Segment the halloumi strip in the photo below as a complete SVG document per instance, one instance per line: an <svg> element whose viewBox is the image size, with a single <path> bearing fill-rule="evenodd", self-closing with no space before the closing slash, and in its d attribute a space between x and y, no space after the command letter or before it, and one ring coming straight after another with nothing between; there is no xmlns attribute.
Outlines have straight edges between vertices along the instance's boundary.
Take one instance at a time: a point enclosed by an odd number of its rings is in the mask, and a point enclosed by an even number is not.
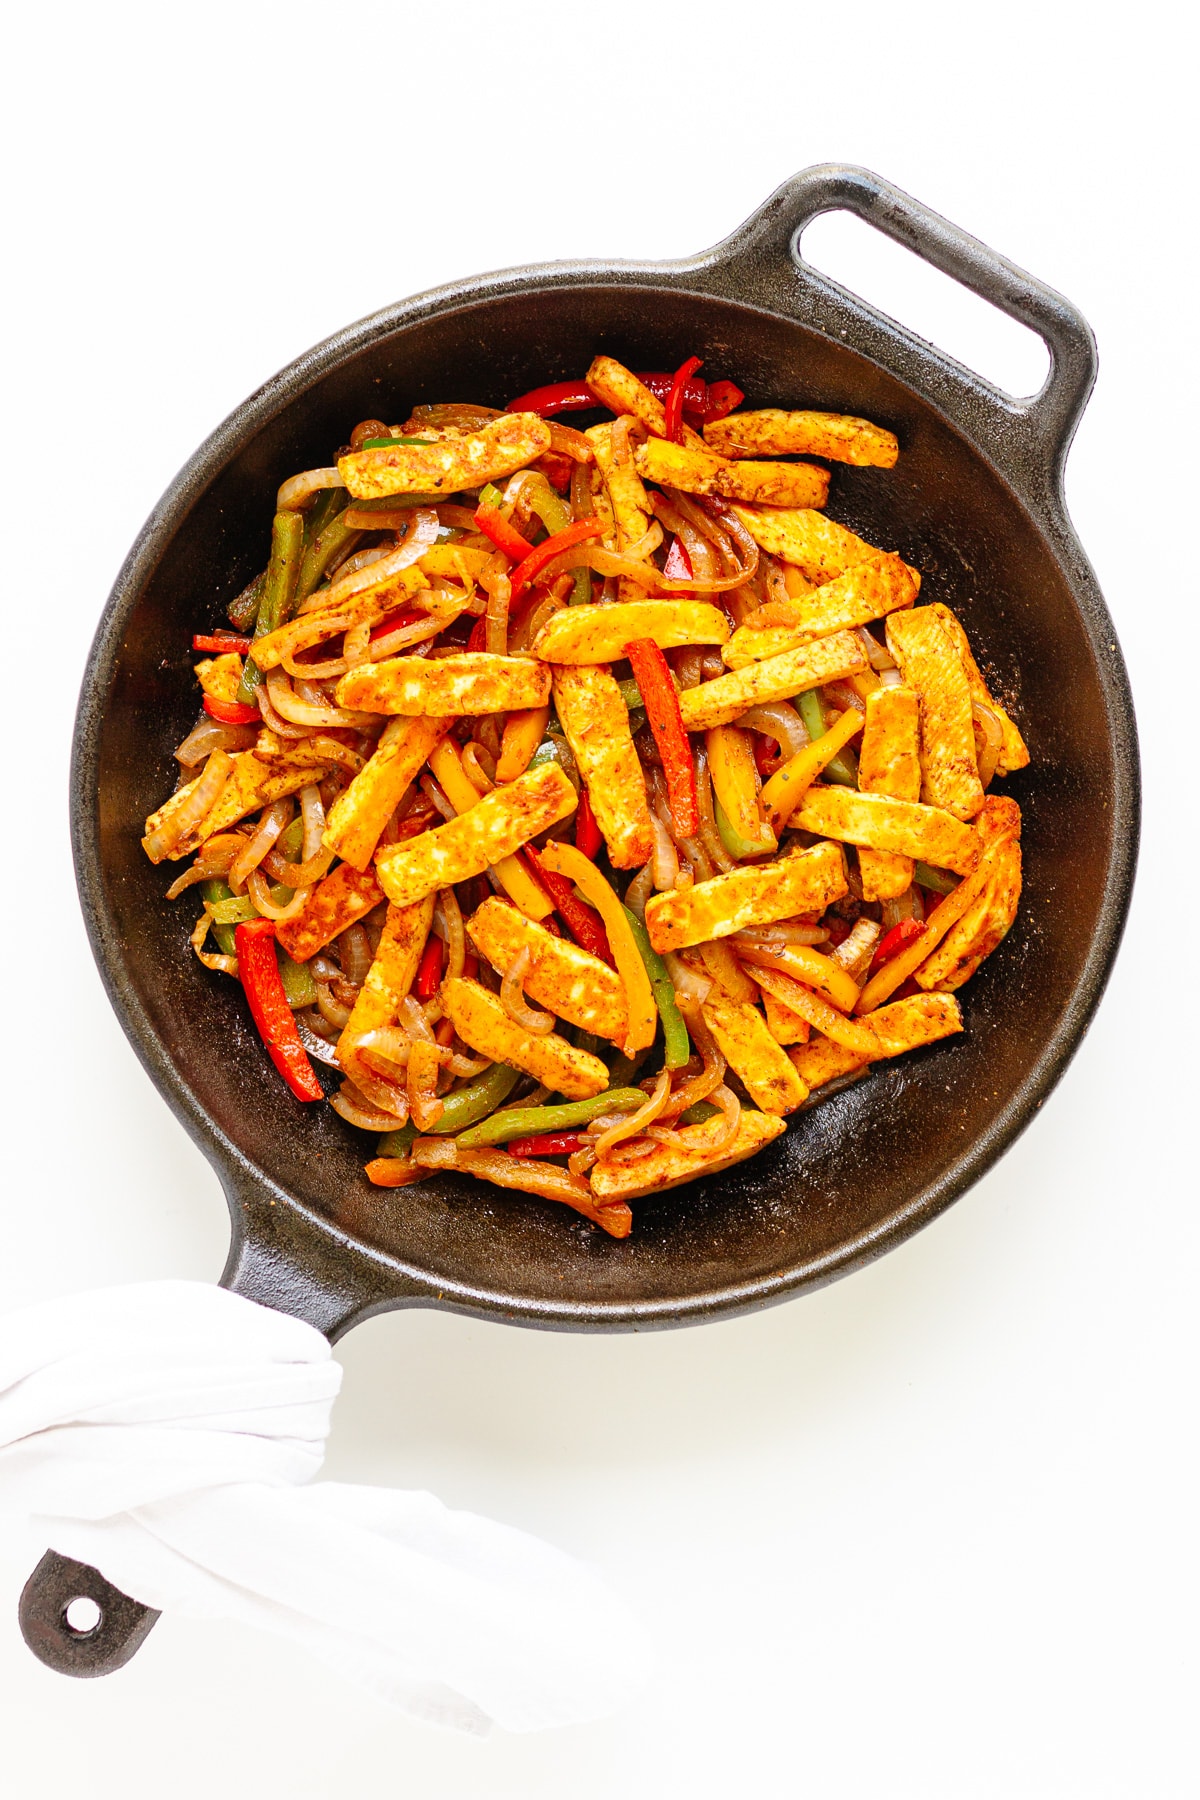
<svg viewBox="0 0 1200 1800"><path fill-rule="evenodd" d="M921 783L919 756L919 706L913 690L901 686L880 687L867 697L859 764L859 791L912 802L919 798ZM873 901L895 898L906 892L913 880L914 864L913 857L864 847L858 853L864 900Z"/></svg>
<svg viewBox="0 0 1200 1800"><path fill-rule="evenodd" d="M587 371L586 384L603 404L618 415L629 414L641 421L650 432L661 438L665 432L665 410L663 404L632 372L611 357L602 355L595 358ZM684 422L682 429L684 443L703 450L705 446L703 439Z"/></svg>
<svg viewBox="0 0 1200 1800"><path fill-rule="evenodd" d="M905 685L915 690L920 707L921 741L922 799L964 820L973 818L983 804L984 792L978 773L970 688L954 637L933 607L928 606L889 616L886 631L889 648L900 669Z"/></svg>
<svg viewBox="0 0 1200 1800"><path fill-rule="evenodd" d="M854 629L914 604L920 588L920 575L894 553L876 553L803 596L773 601L748 616L745 624L730 642L729 651L733 651L743 631L749 634L772 628L788 627L806 636L822 636L836 630ZM730 654L725 659L734 667Z"/></svg>
<svg viewBox="0 0 1200 1800"><path fill-rule="evenodd" d="M615 527L613 548L623 550L636 543L648 530L650 522L649 502L643 482L634 464L632 448L625 462L618 462L614 454L612 440L613 426L609 422L590 428L585 434L592 445L596 463L607 490Z"/></svg>
<svg viewBox="0 0 1200 1800"><path fill-rule="evenodd" d="M762 506L751 506L734 503L732 509L762 549L786 562L796 564L808 578L818 584L824 584L866 559L880 556L882 551L815 510Z"/></svg>
<svg viewBox="0 0 1200 1800"><path fill-rule="evenodd" d="M1030 754L1020 732L1006 711L992 696L975 660L965 631L950 607L935 602L931 607L948 631L961 659L972 696L992 711L1000 723L1004 746L996 769L999 774L1008 774L1029 764Z"/></svg>
<svg viewBox="0 0 1200 1800"><path fill-rule="evenodd" d="M987 886L997 866L1003 847L1012 840L1005 835L986 848L975 870L944 897L928 919L921 934L880 968L866 984L855 1007L859 1014L874 1012L929 957L951 928L971 907Z"/></svg>
<svg viewBox="0 0 1200 1800"><path fill-rule="evenodd" d="M626 1145L619 1145L591 1169L590 1180L593 1191L601 1200L631 1199L668 1189L703 1176L719 1173L752 1156L786 1129L783 1118L743 1108L736 1136L731 1146L721 1153L691 1151L657 1143L645 1156Z"/></svg>
<svg viewBox="0 0 1200 1800"><path fill-rule="evenodd" d="M875 1061L891 1058L957 1033L963 1029L961 1010L952 995L933 994L908 997L883 1007L862 1022L873 1028L874 1044L864 1042L861 1054L826 1037L814 1038L806 1045L791 1049L790 1060L811 1090Z"/></svg>
<svg viewBox="0 0 1200 1800"><path fill-rule="evenodd" d="M373 583L360 582L357 589L335 598L341 583L335 583L326 595L313 596L319 603L253 642L251 653L254 663L265 672L281 664L284 658L360 624L374 624L423 595L422 609L434 614L445 611L448 623L458 609L439 608L431 595L425 575L413 564ZM355 572L358 577L371 574L380 564Z"/></svg>
<svg viewBox="0 0 1200 1800"><path fill-rule="evenodd" d="M868 668L865 654L854 635L845 631L703 683L680 694L680 708L685 730L702 730L733 722L752 706L790 698L803 691Z"/></svg>
<svg viewBox="0 0 1200 1800"><path fill-rule="evenodd" d="M652 895L646 902L646 926L653 946L660 954L729 935L750 926L767 924L809 911L819 912L848 891L844 854L836 843L824 843L761 866L743 866L685 888Z"/></svg>
<svg viewBox="0 0 1200 1800"><path fill-rule="evenodd" d="M732 414L704 426L704 441L719 454L727 457L808 454L859 466L893 467L900 449L894 433L858 417L815 411L792 411L770 408Z"/></svg>
<svg viewBox="0 0 1200 1800"><path fill-rule="evenodd" d="M294 918L280 921L276 928L277 939L295 962L305 962L347 928L369 913L383 898L383 892L371 871L361 872L344 862L339 864L314 887L305 906Z"/></svg>
<svg viewBox="0 0 1200 1800"><path fill-rule="evenodd" d="M405 908L389 904L384 928L374 957L337 1046L338 1059L346 1073L352 1076L359 1061L358 1047L366 1033L388 1026L397 1020L402 1002L411 990L432 923L435 898L433 894Z"/></svg>
<svg viewBox="0 0 1200 1800"><path fill-rule="evenodd" d="M466 773L456 744L450 738L442 738L430 755L431 770L456 812L461 816L478 805L481 795ZM521 912L536 921L547 917L553 909L547 896L518 857L510 854L492 866L492 871Z"/></svg>
<svg viewBox="0 0 1200 1800"><path fill-rule="evenodd" d="M921 989L951 992L962 986L1005 937L1016 915L1022 883L1022 857L1019 843L1014 836L1001 846L994 861L991 877L982 894L948 933L936 950L915 972L914 978Z"/></svg>
<svg viewBox="0 0 1200 1800"><path fill-rule="evenodd" d="M433 441L426 444L402 444L351 453L339 459L338 467L342 482L356 500L408 493L430 493L443 497L506 477L541 456L551 446L550 428L536 413L505 413L469 433L429 430L414 434Z"/></svg>
<svg viewBox="0 0 1200 1800"><path fill-rule="evenodd" d="M823 507L828 497L829 473L816 465L773 462L730 462L708 451L651 436L635 453L636 468L641 477L669 488L751 504L809 508Z"/></svg>
<svg viewBox="0 0 1200 1800"><path fill-rule="evenodd" d="M297 764L275 760L268 764L257 759L251 751L232 755L233 768L218 799L207 815L180 842L169 854L169 860L178 860L194 851L209 837L228 828L250 813L321 779L332 765ZM173 813L179 811L202 777L198 776L177 791L146 820L146 835L150 836Z"/></svg>
<svg viewBox="0 0 1200 1800"><path fill-rule="evenodd" d="M702 1016L727 1064L741 1080L755 1103L763 1112L779 1115L792 1111L807 1098L808 1088L798 1075L786 1053L770 1033L761 1015L753 1004L736 1002L714 994L701 1005Z"/></svg>
<svg viewBox="0 0 1200 1800"><path fill-rule="evenodd" d="M543 663L530 658L467 651L443 658L397 657L377 664L360 666L342 677L337 689L338 705L368 711L411 716L480 715L544 706L550 695L550 673Z"/></svg>
<svg viewBox="0 0 1200 1800"><path fill-rule="evenodd" d="M597 824L605 840L613 866L620 869L642 867L653 853L653 837L643 771L630 730L629 710L607 665L553 665L553 693L558 716L586 787ZM596 607L596 612L616 609Z"/></svg>
<svg viewBox="0 0 1200 1800"><path fill-rule="evenodd" d="M755 976L764 990L773 993L779 1001L810 1024L813 1028L863 1061L869 1060L876 1048L876 1039L866 1022L848 1017L805 984L778 969L756 965Z"/></svg>
<svg viewBox="0 0 1200 1800"><path fill-rule="evenodd" d="M522 986L529 997L571 1024L620 1044L628 1032L628 1011L623 983L615 971L586 950L565 938L555 936L498 898L491 897L466 922L467 932L481 955L500 973L505 975L523 948L531 950L531 962Z"/></svg>
<svg viewBox="0 0 1200 1800"><path fill-rule="evenodd" d="M696 599L621 601L603 605L566 607L552 616L539 633L532 647L534 655L547 663L596 664L622 660L629 642L650 637L662 650L690 645L722 645L729 639L729 622L722 609Z"/></svg>
<svg viewBox="0 0 1200 1800"><path fill-rule="evenodd" d="M390 719L372 756L335 801L329 813L322 843L360 871L368 868L384 827L404 794L453 720L449 717L397 718Z"/></svg>
<svg viewBox="0 0 1200 1800"><path fill-rule="evenodd" d="M597 1057L574 1046L554 1032L539 1036L510 1019L498 997L473 980L461 977L444 980L440 991L443 1008L459 1037L480 1054L521 1069L551 1090L572 1099L585 1099L604 1091L609 1084L607 1066Z"/></svg>
<svg viewBox="0 0 1200 1800"><path fill-rule="evenodd" d="M805 1044L809 1042L811 1031L809 1023L781 1002L770 991L762 989L762 1001L768 1029L779 1044L785 1046Z"/></svg>
<svg viewBox="0 0 1200 1800"><path fill-rule="evenodd" d="M535 766L514 781L491 792L458 817L401 844L386 847L377 853L376 870L385 894L398 905L408 905L434 891L483 873L553 824L570 815L578 804L574 787L555 763Z"/></svg>
<svg viewBox="0 0 1200 1800"><path fill-rule="evenodd" d="M906 802L838 787L810 787L792 818L793 826L839 841L907 855L962 875L970 874L979 856L979 839L972 829L944 810L918 802Z"/></svg>

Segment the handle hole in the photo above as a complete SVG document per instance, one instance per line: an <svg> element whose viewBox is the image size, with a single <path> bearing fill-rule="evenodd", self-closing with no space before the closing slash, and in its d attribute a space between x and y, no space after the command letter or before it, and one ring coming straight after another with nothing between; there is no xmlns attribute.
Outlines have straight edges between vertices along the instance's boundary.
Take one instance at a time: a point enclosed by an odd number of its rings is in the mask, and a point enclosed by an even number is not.
<svg viewBox="0 0 1200 1800"><path fill-rule="evenodd" d="M103 1619L103 1612L95 1600L87 1596L79 1596L67 1603L62 1616L64 1626L69 1634L78 1638L90 1636L99 1629Z"/></svg>
<svg viewBox="0 0 1200 1800"><path fill-rule="evenodd" d="M804 230L799 247L806 262L981 376L1012 398L1023 399L1039 393L1050 371L1050 354L1041 336L852 213L837 211L821 215Z"/></svg>

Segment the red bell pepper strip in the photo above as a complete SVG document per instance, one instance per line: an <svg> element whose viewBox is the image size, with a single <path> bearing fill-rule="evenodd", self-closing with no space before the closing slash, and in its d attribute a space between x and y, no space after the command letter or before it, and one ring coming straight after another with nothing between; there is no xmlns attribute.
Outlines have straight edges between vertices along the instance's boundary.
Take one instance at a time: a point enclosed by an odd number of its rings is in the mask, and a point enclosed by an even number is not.
<svg viewBox="0 0 1200 1800"><path fill-rule="evenodd" d="M467 650L472 653L486 650L486 616L479 618L473 625L467 641Z"/></svg>
<svg viewBox="0 0 1200 1800"><path fill-rule="evenodd" d="M513 561L519 563L529 556L534 547L509 522L498 508L480 504L474 514L474 521L479 530L491 540L495 546Z"/></svg>
<svg viewBox="0 0 1200 1800"><path fill-rule="evenodd" d="M765 734L755 732L754 737L754 759L760 776L766 779L778 769L782 760L779 747L775 740Z"/></svg>
<svg viewBox="0 0 1200 1800"><path fill-rule="evenodd" d="M416 997L423 1002L431 999L436 992L441 982L444 963L444 947L441 939L432 934L428 940L419 963L415 983Z"/></svg>
<svg viewBox="0 0 1200 1800"><path fill-rule="evenodd" d="M665 420L664 427L664 437L671 442L681 443L683 439L683 423L684 391L689 377L703 365L701 359L694 356L687 359L676 372L664 405Z"/></svg>
<svg viewBox="0 0 1200 1800"><path fill-rule="evenodd" d="M585 789L580 795L575 824L575 843L580 852L590 860L594 861L602 848L604 840L595 819L589 796Z"/></svg>
<svg viewBox="0 0 1200 1800"><path fill-rule="evenodd" d="M870 965L871 974L882 967L924 931L924 923L913 918L908 918L900 921L885 934L877 946Z"/></svg>
<svg viewBox="0 0 1200 1800"><path fill-rule="evenodd" d="M511 1140L505 1147L510 1155L521 1157L537 1157L569 1155L583 1147L586 1141L578 1131L560 1131Z"/></svg>
<svg viewBox="0 0 1200 1800"><path fill-rule="evenodd" d="M258 706L236 702L227 702L206 694L203 700L203 708L211 717L224 724L235 726L240 726L260 722L261 716Z"/></svg>
<svg viewBox="0 0 1200 1800"><path fill-rule="evenodd" d="M427 614L414 609L403 609L385 617L370 631L370 639L372 643L398 629L426 620Z"/></svg>
<svg viewBox="0 0 1200 1800"><path fill-rule="evenodd" d="M221 654L236 652L244 654L250 650L251 639L247 636L220 629L211 634L198 634L193 637L192 650Z"/></svg>
<svg viewBox="0 0 1200 1800"><path fill-rule="evenodd" d="M700 822L694 770L689 740L683 725L677 691L663 651L650 639L640 639L625 646L662 762L673 822L678 836L693 837L698 831Z"/></svg>
<svg viewBox="0 0 1200 1800"><path fill-rule="evenodd" d="M236 925L235 942L240 978L256 1025L274 1063L294 1095L301 1100L323 1100L324 1095L299 1036L279 971L275 948L275 922L264 918Z"/></svg>
<svg viewBox="0 0 1200 1800"><path fill-rule="evenodd" d="M533 845L527 845L519 855L523 856L562 919L571 937L579 946L615 968L615 962L600 915L589 905L576 896L572 881L544 867Z"/></svg>
<svg viewBox="0 0 1200 1800"><path fill-rule="evenodd" d="M723 418L741 404L745 397L744 392L728 379L708 384L705 414L705 421L710 422ZM685 408L689 405L685 398Z"/></svg>
<svg viewBox="0 0 1200 1800"><path fill-rule="evenodd" d="M525 588L547 564L563 551L602 534L603 524L597 517L578 521L551 535L529 553L511 573L511 603L516 601Z"/></svg>
<svg viewBox="0 0 1200 1800"><path fill-rule="evenodd" d="M690 580L695 577L687 550L680 539L676 536L672 539L663 568L664 577L671 580Z"/></svg>
<svg viewBox="0 0 1200 1800"><path fill-rule="evenodd" d="M582 380L554 383L529 391L508 404L507 410L513 412L533 411L546 419L561 411L596 409L604 405ZM685 409L708 416L707 409L710 389L703 380L687 380L683 402ZM666 402L674 377L668 372L638 372L637 378L661 401ZM727 411L739 402L735 400L731 402Z"/></svg>

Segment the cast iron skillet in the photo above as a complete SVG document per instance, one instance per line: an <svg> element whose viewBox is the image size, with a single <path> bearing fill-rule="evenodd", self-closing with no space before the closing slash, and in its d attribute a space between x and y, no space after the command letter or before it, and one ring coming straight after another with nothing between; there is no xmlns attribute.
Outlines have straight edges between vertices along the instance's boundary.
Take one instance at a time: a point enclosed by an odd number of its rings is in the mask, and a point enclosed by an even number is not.
<svg viewBox="0 0 1200 1800"><path fill-rule="evenodd" d="M826 165L799 174L714 250L674 264L549 264L458 283L388 308L313 349L248 399L194 455L147 522L112 591L83 681L74 748L72 819L79 890L94 950L114 1006L149 1074L222 1177L234 1227L225 1284L337 1335L389 1307L426 1304L531 1326L607 1330L692 1322L770 1303L853 1270L926 1224L993 1163L1040 1107L1090 1022L1118 945L1133 877L1138 824L1138 756L1127 679L1109 616L1064 509L1063 459L1096 375L1093 336L1069 303L886 182L861 169ZM563 1209L448 1176L394 1192L372 1189L361 1172L369 1141L327 1109L299 1109L262 1053L238 989L210 977L186 948L194 907L164 901L165 876L140 851L141 822L173 784L172 752L195 716L188 643L263 564L274 492L284 475L324 462L359 417L402 418L414 402L463 398L496 404L549 379L577 376L602 349L637 367L673 367L690 351L746 388L748 402L862 413L898 432L903 454L895 471L836 469L830 513L922 569L923 597L956 608L1031 743L1032 768L1003 785L1023 806L1026 889L1016 926L965 992L966 1034L890 1065L800 1118L776 1145L725 1175L639 1204L632 1238L618 1243ZM804 264L796 246L806 224L834 208L852 211L1041 334L1053 358L1046 386L1029 401L1008 398ZM156 1617L81 1566L48 1555L22 1597L22 1628L41 1659L76 1674L103 1674L128 1659ZM84 1637L65 1625L66 1601L80 1593L102 1605L101 1623Z"/></svg>

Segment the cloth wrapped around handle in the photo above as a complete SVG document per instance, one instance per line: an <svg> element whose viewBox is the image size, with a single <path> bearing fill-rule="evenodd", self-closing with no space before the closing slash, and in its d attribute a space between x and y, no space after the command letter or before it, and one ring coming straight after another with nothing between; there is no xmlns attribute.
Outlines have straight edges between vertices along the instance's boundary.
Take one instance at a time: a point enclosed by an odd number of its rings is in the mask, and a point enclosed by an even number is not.
<svg viewBox="0 0 1200 1800"><path fill-rule="evenodd" d="M155 1609L235 1619L300 1643L379 1697L425 1720L480 1734L492 1726L527 1731L603 1716L637 1691L648 1665L640 1627L586 1566L531 1535L470 1513L449 1510L430 1494L317 1481L342 1372L322 1334L302 1322L205 1283L161 1282L73 1295L9 1315L0 1322L0 1513L24 1516L55 1550L93 1565L113 1584Z"/></svg>

